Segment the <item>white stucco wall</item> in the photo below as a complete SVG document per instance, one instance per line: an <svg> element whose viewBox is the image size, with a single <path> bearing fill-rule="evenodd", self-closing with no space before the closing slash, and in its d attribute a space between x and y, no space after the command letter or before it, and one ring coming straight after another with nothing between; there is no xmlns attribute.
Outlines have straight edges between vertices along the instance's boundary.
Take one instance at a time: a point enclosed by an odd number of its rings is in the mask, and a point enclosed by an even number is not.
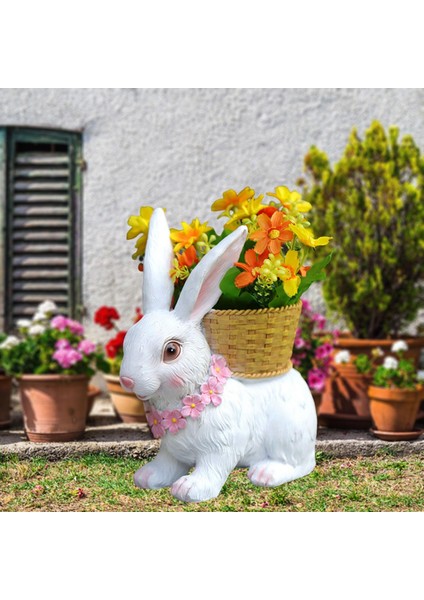
<svg viewBox="0 0 424 600"><path fill-rule="evenodd" d="M424 149L424 90L418 89L0 89L0 125L19 125L83 130L83 151L88 167L84 174L84 233L83 292L90 334L100 336L98 327L89 325L96 308L103 304L116 305L124 316L122 325L127 327L135 306L141 303L140 276L132 259L133 242L126 242L127 218L143 204L166 207L171 227L197 216L203 220L209 219L209 204L229 188L241 189L249 184L259 194L284 183L292 188L302 172L302 158L312 143L328 152L331 160L336 160L344 147L350 130L355 124L362 133L374 118L386 125L397 124L402 134L411 133L420 147ZM317 307L322 306L317 288L312 296Z"/></svg>

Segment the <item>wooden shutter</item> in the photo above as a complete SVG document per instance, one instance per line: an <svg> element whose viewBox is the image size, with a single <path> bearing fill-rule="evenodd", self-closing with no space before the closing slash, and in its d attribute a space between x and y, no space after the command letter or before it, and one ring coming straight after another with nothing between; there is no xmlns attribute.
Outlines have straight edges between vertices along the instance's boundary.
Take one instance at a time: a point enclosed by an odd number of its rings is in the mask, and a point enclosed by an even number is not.
<svg viewBox="0 0 424 600"><path fill-rule="evenodd" d="M7 238L7 271L5 312L7 329L12 329L17 319L31 317L39 303L45 300L53 300L61 313L79 318L81 309L80 203L81 189L81 140L79 134L55 131L11 128L8 132L7 154L8 159Z"/></svg>

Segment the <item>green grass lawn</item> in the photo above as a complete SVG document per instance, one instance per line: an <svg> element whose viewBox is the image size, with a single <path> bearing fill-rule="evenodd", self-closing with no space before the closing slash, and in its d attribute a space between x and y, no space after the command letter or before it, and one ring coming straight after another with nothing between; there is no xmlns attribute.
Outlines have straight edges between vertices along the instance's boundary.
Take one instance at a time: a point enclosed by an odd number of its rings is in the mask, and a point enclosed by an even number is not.
<svg viewBox="0 0 424 600"><path fill-rule="evenodd" d="M267 511L424 511L424 458L419 456L397 457L382 455L372 458L338 459L318 453L316 469L309 476L273 489L260 488L251 484L246 475L246 470L240 469L232 473L217 499L197 504L185 504L173 498L168 489L156 491L135 489L132 479L133 473L142 465L140 461L128 458L117 458L102 454L96 454L54 462L39 458L20 460L16 457L0 457L0 511Z"/></svg>

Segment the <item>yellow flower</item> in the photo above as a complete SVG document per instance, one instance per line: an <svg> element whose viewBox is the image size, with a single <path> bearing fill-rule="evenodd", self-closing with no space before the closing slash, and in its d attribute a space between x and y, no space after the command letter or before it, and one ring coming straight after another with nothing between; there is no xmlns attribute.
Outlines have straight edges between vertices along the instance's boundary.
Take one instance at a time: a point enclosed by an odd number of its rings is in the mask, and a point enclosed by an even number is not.
<svg viewBox="0 0 424 600"><path fill-rule="evenodd" d="M130 216L127 222L131 228L127 233L127 239L129 240L141 235L141 237L137 241L135 246L137 251L132 255L133 260L140 256L144 255L148 236L149 223L154 209L148 206L141 206L139 215Z"/></svg>
<svg viewBox="0 0 424 600"><path fill-rule="evenodd" d="M300 284L301 278L297 274L299 268L299 264L298 251L291 250L287 252L284 263L285 272L281 278L283 282L283 286L284 290L289 297L296 295Z"/></svg>
<svg viewBox="0 0 424 600"><path fill-rule="evenodd" d="M296 235L301 243L307 246L315 248L315 247L327 245L332 238L333 237L323 236L318 238L314 238L313 233L311 229L307 229L300 225L292 225L288 226L292 232Z"/></svg>
<svg viewBox="0 0 424 600"><path fill-rule="evenodd" d="M182 281L187 279L190 273L189 269L187 265L181 265L179 260L176 257L173 261L173 267L170 273L171 278L174 284L177 280Z"/></svg>
<svg viewBox="0 0 424 600"><path fill-rule="evenodd" d="M195 218L190 225L182 221L182 230L171 229L171 234L170 236L172 241L177 243L174 248L174 252L177 253L183 248L188 248L201 239L204 233L211 230L211 229L206 222L201 225L199 219Z"/></svg>
<svg viewBox="0 0 424 600"><path fill-rule="evenodd" d="M303 201L300 193L296 191L291 191L285 186L279 186L275 188L275 193L268 192L267 195L277 198L280 202L284 208L285 208L289 211L301 212L302 213L307 212L311 210L312 206L309 202Z"/></svg>
<svg viewBox="0 0 424 600"><path fill-rule="evenodd" d="M127 223L131 228L127 233L127 239L132 239L136 237L141 234L146 234L148 230L150 219L153 212L153 208L148 206L140 206L140 212L139 216L130 216Z"/></svg>
<svg viewBox="0 0 424 600"><path fill-rule="evenodd" d="M281 254L275 255L270 253L264 261L259 271L259 275L261 282L268 284L273 283L278 280L283 273L282 266L283 268L283 258Z"/></svg>
<svg viewBox="0 0 424 600"><path fill-rule="evenodd" d="M136 242L135 246L136 250L132 255L132 259L136 260L139 256L144 256L146 247L146 245L148 234L145 234L140 237Z"/></svg>
<svg viewBox="0 0 424 600"><path fill-rule="evenodd" d="M297 294L301 279L299 275L297 274L299 270L299 260L297 251L289 250L284 258L280 255L274 255L270 254L267 259L265 259L260 270L260 280L266 283L272 283L279 279L283 282L283 287L286 294L291 297Z"/></svg>
<svg viewBox="0 0 424 600"><path fill-rule="evenodd" d="M228 190L223 193L223 197L217 200L212 204L211 209L213 211L224 211L224 216L230 216L230 211L235 208L239 206L254 196L255 192L252 188L247 187L238 193L237 193L232 189Z"/></svg>
<svg viewBox="0 0 424 600"><path fill-rule="evenodd" d="M240 225L247 225L249 232L252 230L257 229L256 220L256 216L260 210L261 210L267 206L261 204L264 195L261 195L256 198L249 199L242 203L227 222L225 223L224 228L228 230L234 230Z"/></svg>

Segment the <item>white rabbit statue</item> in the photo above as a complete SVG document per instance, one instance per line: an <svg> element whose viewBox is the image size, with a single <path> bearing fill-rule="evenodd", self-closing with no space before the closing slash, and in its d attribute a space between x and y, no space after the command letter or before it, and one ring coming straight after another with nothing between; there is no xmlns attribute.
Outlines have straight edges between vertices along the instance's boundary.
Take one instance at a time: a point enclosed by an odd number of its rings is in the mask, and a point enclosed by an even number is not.
<svg viewBox="0 0 424 600"><path fill-rule="evenodd" d="M187 279L174 310L170 310L174 287L170 275L173 253L167 221L163 209L155 209L151 219L144 263L143 296L143 318L129 329L124 341L124 356L120 372L122 385L150 405L149 422L155 437L162 437L159 453L155 458L137 471L134 477L135 485L141 488L156 489L171 486L171 492L178 499L189 502L205 501L217 496L231 471L236 467L248 467L248 478L256 485L273 487L306 475L314 469L317 422L314 401L306 383L294 368L282 376L251 380L232 378L223 357L213 356L201 329L201 319L215 305L221 293L219 285L225 273L239 258L247 233L246 227L239 227L204 256Z"/></svg>

